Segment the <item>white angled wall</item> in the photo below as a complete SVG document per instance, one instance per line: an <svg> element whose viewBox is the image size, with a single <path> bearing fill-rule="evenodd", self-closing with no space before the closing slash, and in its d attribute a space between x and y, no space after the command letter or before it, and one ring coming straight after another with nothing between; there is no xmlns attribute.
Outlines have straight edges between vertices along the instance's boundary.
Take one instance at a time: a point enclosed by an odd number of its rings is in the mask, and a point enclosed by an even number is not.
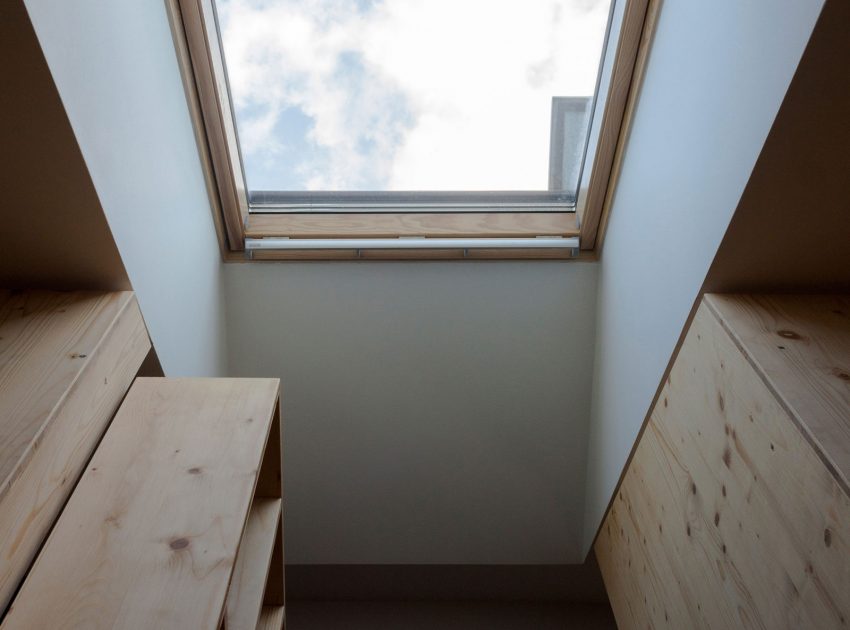
<svg viewBox="0 0 850 630"><path fill-rule="evenodd" d="M585 549L589 548L693 303L749 177L823 4L822 0L720 0L709 2L664 0L612 210L600 266L597 335L588 466Z"/></svg>
<svg viewBox="0 0 850 630"><path fill-rule="evenodd" d="M24 0L138 300L166 375L213 375L223 373L226 363L222 270L208 199L163 0L77 0ZM57 213L68 200L56 199Z"/></svg>
<svg viewBox="0 0 850 630"><path fill-rule="evenodd" d="M300 564L552 564L580 562L587 422L589 414L596 276L595 264L546 262L342 263L277 263L230 265L226 268L232 368L233 374L281 376L284 425L287 563Z"/></svg>

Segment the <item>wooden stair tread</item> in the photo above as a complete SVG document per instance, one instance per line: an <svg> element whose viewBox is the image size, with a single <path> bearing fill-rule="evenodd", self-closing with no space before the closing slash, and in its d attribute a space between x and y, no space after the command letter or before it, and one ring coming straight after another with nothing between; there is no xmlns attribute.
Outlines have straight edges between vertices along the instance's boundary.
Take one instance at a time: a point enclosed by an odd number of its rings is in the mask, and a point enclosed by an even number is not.
<svg viewBox="0 0 850 630"><path fill-rule="evenodd" d="M706 295L706 302L770 389L783 405L845 491L850 495L850 295Z"/></svg>
<svg viewBox="0 0 850 630"><path fill-rule="evenodd" d="M263 606L264 593L271 560L276 538L279 534L282 502L280 498L268 498L256 497L251 509L239 549L227 597L227 605L225 617L225 628L230 630L255 628Z"/></svg>
<svg viewBox="0 0 850 630"><path fill-rule="evenodd" d="M133 292L98 292L0 291L0 549L0 613L4 610L100 438L150 348L150 342Z"/></svg>
<svg viewBox="0 0 850 630"><path fill-rule="evenodd" d="M13 292L3 291L0 295L0 482L0 493L5 491L32 447L35 438L52 419L51 412L66 394L88 363L94 350L116 317L132 298L132 292L103 293Z"/></svg>
<svg viewBox="0 0 850 630"><path fill-rule="evenodd" d="M264 606L261 612L260 617L256 626L256 630L280 630L283 626L285 609L284 606Z"/></svg>
<svg viewBox="0 0 850 630"><path fill-rule="evenodd" d="M138 378L130 390L6 616L3 628L65 627L122 628L217 628L223 616L225 599L277 401L278 379Z"/></svg>

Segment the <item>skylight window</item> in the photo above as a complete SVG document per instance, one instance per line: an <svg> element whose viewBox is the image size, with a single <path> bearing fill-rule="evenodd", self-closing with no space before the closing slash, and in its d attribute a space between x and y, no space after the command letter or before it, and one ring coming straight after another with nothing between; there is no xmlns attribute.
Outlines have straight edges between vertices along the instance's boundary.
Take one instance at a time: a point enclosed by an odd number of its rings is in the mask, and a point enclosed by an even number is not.
<svg viewBox="0 0 850 630"><path fill-rule="evenodd" d="M260 260L569 259L599 249L661 0L166 0L223 257Z"/></svg>
<svg viewBox="0 0 850 630"><path fill-rule="evenodd" d="M251 209L374 208L386 202L414 208L426 206L564 210L575 205L612 1L606 0L214 0Z"/></svg>

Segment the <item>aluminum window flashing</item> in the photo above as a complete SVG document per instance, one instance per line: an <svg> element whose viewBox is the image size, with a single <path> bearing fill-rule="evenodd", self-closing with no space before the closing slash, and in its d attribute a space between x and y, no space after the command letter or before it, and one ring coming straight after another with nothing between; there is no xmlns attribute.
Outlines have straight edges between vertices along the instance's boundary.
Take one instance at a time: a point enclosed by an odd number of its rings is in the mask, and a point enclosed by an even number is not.
<svg viewBox="0 0 850 630"><path fill-rule="evenodd" d="M344 211L361 212L483 212L502 211L569 212L575 209L575 194L557 191L384 191L250 191L249 196L250 211L259 213L294 212L340 212Z"/></svg>

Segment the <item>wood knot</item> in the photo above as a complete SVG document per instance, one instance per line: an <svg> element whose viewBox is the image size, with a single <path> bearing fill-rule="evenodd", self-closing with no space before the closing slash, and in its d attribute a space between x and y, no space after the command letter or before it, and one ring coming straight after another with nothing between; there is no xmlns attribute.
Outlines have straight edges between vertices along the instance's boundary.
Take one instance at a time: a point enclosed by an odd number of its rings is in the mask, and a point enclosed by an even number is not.
<svg viewBox="0 0 850 630"><path fill-rule="evenodd" d="M84 353L78 353L74 352L76 353L71 353L70 358L73 359L82 358L86 358L88 354Z"/></svg>
<svg viewBox="0 0 850 630"><path fill-rule="evenodd" d="M192 467L187 470L188 473L194 475L201 474L202 472L202 468L198 467Z"/></svg>
<svg viewBox="0 0 850 630"><path fill-rule="evenodd" d="M799 340L803 338L797 333L793 331L789 330L780 330L776 332L780 336L786 339Z"/></svg>
<svg viewBox="0 0 850 630"><path fill-rule="evenodd" d="M850 373L840 368L834 368L832 371L833 375L842 380L850 383Z"/></svg>
<svg viewBox="0 0 850 630"><path fill-rule="evenodd" d="M718 402L720 410L723 411L725 410L725 401L723 396L721 392L718 391L717 398L718 396Z"/></svg>
<svg viewBox="0 0 850 630"><path fill-rule="evenodd" d="M824 542L826 547L830 547L831 546L832 538L831 530L827 528L827 529L824 530Z"/></svg>
<svg viewBox="0 0 850 630"><path fill-rule="evenodd" d="M727 468L730 467L731 463L731 451L728 446L727 446L724 451L722 459Z"/></svg>
<svg viewBox="0 0 850 630"><path fill-rule="evenodd" d="M719 512L715 512L714 518L714 522L715 526L719 526L720 518Z"/></svg>
<svg viewBox="0 0 850 630"><path fill-rule="evenodd" d="M185 538L181 537L182 538L175 538L169 542L169 547L173 550L180 550L185 548L189 546L189 540Z"/></svg>

